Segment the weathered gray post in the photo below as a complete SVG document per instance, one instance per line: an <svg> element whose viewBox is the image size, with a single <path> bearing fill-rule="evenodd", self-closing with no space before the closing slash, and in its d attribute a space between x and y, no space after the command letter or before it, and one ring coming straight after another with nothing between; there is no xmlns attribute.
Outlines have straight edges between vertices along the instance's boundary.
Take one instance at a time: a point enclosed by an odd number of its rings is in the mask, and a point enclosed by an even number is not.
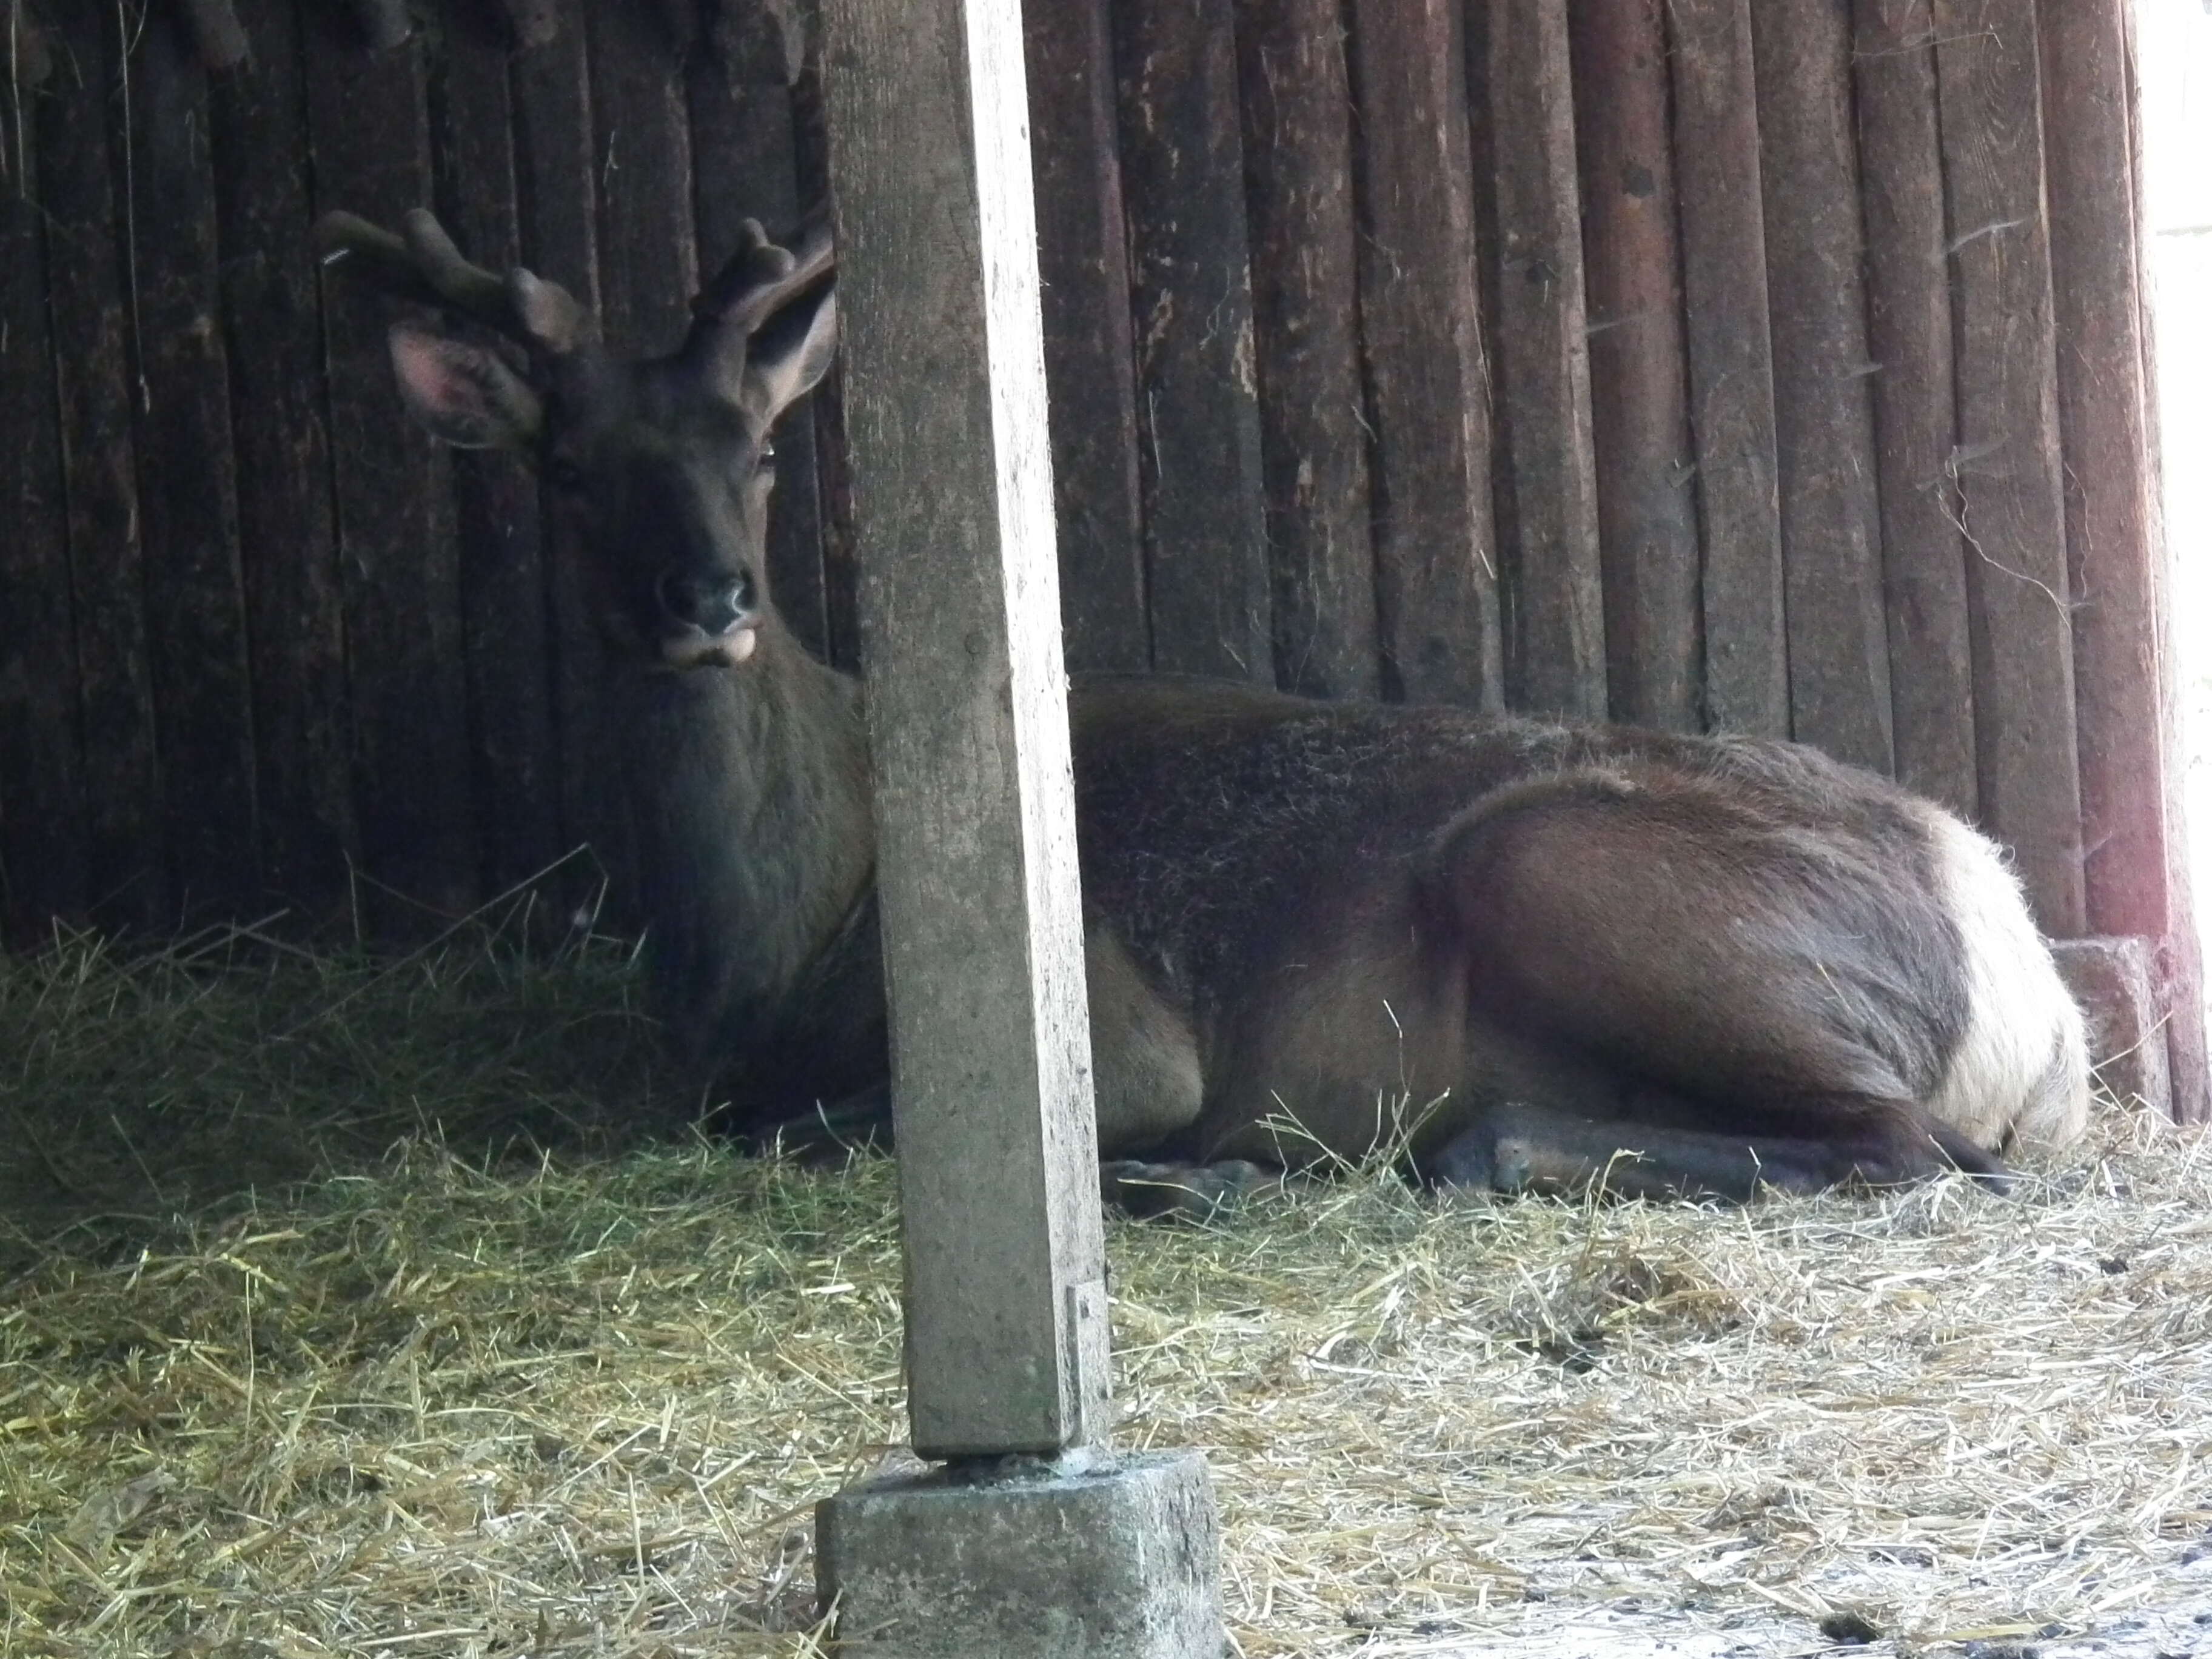
<svg viewBox="0 0 2212 1659"><path fill-rule="evenodd" d="M855 525L879 844L878 880L891 1010L894 1099L907 1264L907 1341L913 1445L941 1468L851 1487L821 1505L819 1579L848 1650L883 1655L1215 1659L1222 1649L1213 1514L1202 1460L1191 1454L1115 1458L1100 1446L1109 1419L1109 1351L1018 0L829 0L824 55Z"/></svg>

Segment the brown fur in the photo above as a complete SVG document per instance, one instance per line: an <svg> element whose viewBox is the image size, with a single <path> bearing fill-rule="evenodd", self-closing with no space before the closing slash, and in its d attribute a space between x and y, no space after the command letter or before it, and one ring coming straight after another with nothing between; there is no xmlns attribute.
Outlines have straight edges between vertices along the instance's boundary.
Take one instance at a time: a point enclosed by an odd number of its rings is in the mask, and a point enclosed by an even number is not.
<svg viewBox="0 0 2212 1659"><path fill-rule="evenodd" d="M2078 1018L2043 960L2020 1007L1999 1006L1986 988L2033 931L1986 844L1888 782L1790 744L1540 724L1445 708L1310 702L1251 689L1153 677L1077 681L1070 697L1101 1146L1111 1155L1170 1141L1222 1169L1206 1192L1243 1185L1251 1166L1358 1158L1401 1135L1419 1168L1445 1182L1717 1192L1904 1179L1952 1165L1994 1175L1996 1156L1936 1115L1936 1107L2000 1133L2036 1099L2039 1124L2078 1124L2083 1084ZM858 686L808 658L776 619L763 587L770 426L827 363L830 301L767 260L769 290L717 281L750 332L733 337L710 307L674 356L625 363L586 347L562 349L542 404L459 344L410 339L395 355L412 407L434 428L479 443L502 429L542 458L574 504L612 646L633 665L623 710L659 1006L686 1053L752 1122L883 1091L886 1026L872 887L875 840Z"/></svg>

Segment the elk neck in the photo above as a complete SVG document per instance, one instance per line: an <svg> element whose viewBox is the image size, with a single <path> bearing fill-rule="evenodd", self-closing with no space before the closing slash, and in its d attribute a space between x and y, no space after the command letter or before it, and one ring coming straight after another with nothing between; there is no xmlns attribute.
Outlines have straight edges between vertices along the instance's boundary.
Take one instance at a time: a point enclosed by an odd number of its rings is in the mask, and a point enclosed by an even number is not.
<svg viewBox="0 0 2212 1659"><path fill-rule="evenodd" d="M628 675L624 745L656 988L671 1018L704 1015L723 1041L769 1035L783 999L866 894L873 876L874 837L866 737L858 681L816 661L770 611L762 617L757 653L742 666Z"/></svg>

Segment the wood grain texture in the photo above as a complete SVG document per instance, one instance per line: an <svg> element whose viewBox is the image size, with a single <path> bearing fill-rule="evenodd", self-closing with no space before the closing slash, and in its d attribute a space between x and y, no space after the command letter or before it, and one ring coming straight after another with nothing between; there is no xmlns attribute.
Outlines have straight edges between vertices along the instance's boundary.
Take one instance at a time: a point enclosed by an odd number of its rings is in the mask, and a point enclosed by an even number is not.
<svg viewBox="0 0 2212 1659"><path fill-rule="evenodd" d="M273 899L313 920L341 914L348 896L348 860L359 850L351 793L343 581L338 562L325 417L306 112L294 9L289 0L240 0L240 25L259 46L251 64L214 79L209 98L221 267L221 320L229 374L232 435L237 463L239 534L253 689L252 708L264 883Z"/></svg>
<svg viewBox="0 0 2212 1659"><path fill-rule="evenodd" d="M1937 65L1956 321L1959 446L1955 465L1969 547L1968 591L1975 678L1979 803L1984 823L2010 847L2042 928L2057 938L2081 935L2085 925L2069 594L2062 489L2048 230L2043 207L2043 158L2034 8L2029 0L1936 0Z"/></svg>
<svg viewBox="0 0 2212 1659"><path fill-rule="evenodd" d="M1237 12L1255 313L1255 338L1269 556L1273 572L1276 681L1284 688L1316 695L1375 695L1379 688L1376 592L1359 337L1358 234L1353 193L1352 111L1339 6L1332 0L1243 0Z"/></svg>
<svg viewBox="0 0 2212 1659"><path fill-rule="evenodd" d="M842 369L836 361L812 395L818 507L823 547L823 595L830 662L850 671L859 670L858 568L854 552L850 491L847 467ZM810 201L827 201L830 194L828 137L817 52L803 65L792 88L798 176L801 197Z"/></svg>
<svg viewBox="0 0 2212 1659"><path fill-rule="evenodd" d="M926 1456L1050 1451L1103 1436L1109 1392L1101 1233L1058 597L1018 11L1014 0L830 0L825 45L856 523L863 550L863 607L908 1289L907 1352L914 1446Z"/></svg>
<svg viewBox="0 0 2212 1659"><path fill-rule="evenodd" d="M1494 501L1500 557L1506 703L1519 711L1601 720L1607 713L1606 647L1581 223L1565 0L1489 0L1470 9L1468 74L1486 309L1493 342Z"/></svg>
<svg viewBox="0 0 2212 1659"><path fill-rule="evenodd" d="M2188 831L2185 768L2171 764L2166 769L2166 872L2169 902L2177 923L2153 949L2153 970L2165 1026L2173 1113L2183 1122L2201 1122L2212 1114L2212 1057L2208 1057L2202 937L2197 921L2191 842ZM2165 538L2163 512L2154 511L2148 523L2153 543L2150 566L2160 626L2160 725L2168 757L2185 753L2184 663L2172 605L2173 550ZM2155 508L2163 503L2163 464L2160 428L2154 308L2140 272L2137 284L2138 329L2144 397L2146 490ZM2129 192L2138 227L2146 222L2142 86L2132 8L2121 12L2129 137Z"/></svg>
<svg viewBox="0 0 2212 1659"><path fill-rule="evenodd" d="M1128 256L1116 130L1115 81L1106 0L1029 0L1024 8L1025 60L1030 85L1045 352L1066 659L1075 669L1140 671L1150 664Z"/></svg>
<svg viewBox="0 0 2212 1659"><path fill-rule="evenodd" d="M541 490L554 649L552 708L559 747L561 823L567 848L588 848L563 896L576 904L588 903L599 882L607 883L604 921L611 927L627 926L637 916L631 829L617 782L622 775L623 750L607 713L611 704L606 666L583 578L581 552L565 515L548 509ZM510 65L521 255L527 267L564 287L594 313L599 303L594 149L582 0L553 0L554 27L542 42L516 52Z"/></svg>
<svg viewBox="0 0 2212 1659"><path fill-rule="evenodd" d="M79 715L86 797L85 861L94 920L106 927L146 930L168 918L168 889L148 644L128 350L129 316L111 136L121 125L119 87L103 70L120 47L107 38L118 19L93 8L64 7L53 20L56 69L36 108L33 131L46 233L51 325L53 329L79 677Z"/></svg>
<svg viewBox="0 0 2212 1659"><path fill-rule="evenodd" d="M1711 727L1781 738L1790 735L1790 657L1778 480L1775 392L1750 0L1672 0L1668 13L1692 432L1702 539L1705 720Z"/></svg>
<svg viewBox="0 0 2212 1659"><path fill-rule="evenodd" d="M598 187L600 313L607 339L626 351L658 352L673 349L689 323L689 299L697 289L697 261L690 185L691 160L680 49L646 7L586 5L595 173Z"/></svg>
<svg viewBox="0 0 2212 1659"><path fill-rule="evenodd" d="M2166 880L2166 769L2181 757L2167 751L2161 686L2160 588L2154 568L2140 295L2142 261L2133 191L2117 185L2130 177L2125 44L2120 0L2079 0L2038 9L2069 568L2071 588L2087 925L2093 933L2163 937L2176 923Z"/></svg>
<svg viewBox="0 0 2212 1659"><path fill-rule="evenodd" d="M131 34L126 57L110 60L110 72L129 81L124 185L129 198L128 273L132 301L134 452L137 465L143 577L149 617L149 659L164 781L162 800L176 920L233 915L252 908L261 890L255 750L228 374L221 333L215 190L209 149L208 79L178 21L155 13Z"/></svg>
<svg viewBox="0 0 2212 1659"><path fill-rule="evenodd" d="M772 236L784 234L814 202L800 195L791 82L801 65L804 43L795 21L774 0L732 0L716 11L708 37L709 51L694 52L687 72L695 227L702 274L715 272L736 246L744 219L757 219ZM769 590L779 611L805 647L819 657L828 653L828 636L812 410L802 407L782 422L775 435L776 485L771 500L766 555Z"/></svg>
<svg viewBox="0 0 2212 1659"><path fill-rule="evenodd" d="M1694 453L1688 425L1676 210L1668 128L1668 80L1661 0L1578 0L1569 7L1584 233L1593 423L1603 562L1610 713L1617 720L1687 731L1703 724L1700 554L1692 485Z"/></svg>
<svg viewBox="0 0 2212 1659"><path fill-rule="evenodd" d="M16 139L32 131L30 112L15 103L28 88L0 91L0 514L9 528L0 550L0 580L8 599L0 608L0 939L34 941L48 934L53 916L82 922L88 898L83 854L84 806L76 718L77 678L69 567L68 528L55 394L55 364L47 315L45 241L34 155Z"/></svg>
<svg viewBox="0 0 2212 1659"><path fill-rule="evenodd" d="M1752 7L1771 311L1782 535L1787 579L1790 686L1794 735L1843 758L1884 772L1894 769L1889 669L1863 286L1861 273L1863 240L1851 109L1850 19L1837 0L1765 0Z"/></svg>
<svg viewBox="0 0 2212 1659"><path fill-rule="evenodd" d="M533 470L519 458L503 453L460 452L452 458L463 655L467 683L471 778L483 886L487 894L502 892L550 866L564 851L559 811L559 765L553 718L549 611L539 496ZM437 211L459 245L476 262L504 272L520 260L520 227L507 47L491 19L454 15L439 38L429 85Z"/></svg>
<svg viewBox="0 0 2212 1659"><path fill-rule="evenodd" d="M1140 473L1154 666L1163 670L1272 681L1273 653L1247 235L1232 0L1119 0L1113 9L1121 159L1130 248Z"/></svg>
<svg viewBox="0 0 2212 1659"><path fill-rule="evenodd" d="M353 727L353 776L362 847L364 912L373 930L400 938L471 908L479 893L478 852L467 726L467 687L449 455L398 410L386 341L392 305L362 284L327 276L323 285L325 341L336 514L343 578ZM316 92L307 106L319 207L340 206L387 227L433 198L422 40L368 55L341 17L319 6L302 11L304 64Z"/></svg>
<svg viewBox="0 0 2212 1659"><path fill-rule="evenodd" d="M1353 85L1359 115L1355 159L1360 196L1359 310L1371 428L1377 613L1387 696L1500 708L1504 689L1497 557L1491 502L1488 370L1480 331L1463 32L1460 0L1352 0Z"/></svg>
<svg viewBox="0 0 2212 1659"><path fill-rule="evenodd" d="M1978 811L1975 720L1964 539L1951 465L1957 439L1953 317L1930 0L1854 0L1853 37L1869 352L1877 367L1872 377L1895 759L1899 780L1972 818Z"/></svg>

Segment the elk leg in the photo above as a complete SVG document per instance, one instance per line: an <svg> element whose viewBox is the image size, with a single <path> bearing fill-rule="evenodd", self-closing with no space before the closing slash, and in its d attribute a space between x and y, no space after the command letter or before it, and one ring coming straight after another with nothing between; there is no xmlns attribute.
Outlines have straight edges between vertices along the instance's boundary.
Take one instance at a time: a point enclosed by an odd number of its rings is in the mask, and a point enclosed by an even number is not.
<svg viewBox="0 0 2212 1659"><path fill-rule="evenodd" d="M1763 1185L1801 1192L1852 1182L1887 1185L1954 1168L1995 1178L2002 1165L1924 1112L1966 1020L1957 934L1911 866L1916 848L1904 840L1875 860L1717 781L1634 779L1594 772L1564 775L1494 799L1464 816L1441 842L1434 875L1469 957L1469 1021L1465 1127L1423 1164L1451 1184L1579 1187L1600 1179L1621 1191L1692 1192L1745 1199Z"/></svg>
<svg viewBox="0 0 2212 1659"><path fill-rule="evenodd" d="M1872 1126L1864 1136L1813 1139L1802 1136L1741 1134L1622 1120L1598 1121L1516 1103L1485 1112L1421 1163L1421 1176L1438 1188L1559 1194L1599 1188L1620 1197L1709 1197L1745 1202L1764 1189L1807 1194L1849 1184L1880 1187L1909 1182L1955 1168L1997 1184L2005 1179L1999 1164L1971 1143L1929 1124L1917 1135L1902 1122Z"/></svg>
<svg viewBox="0 0 2212 1659"><path fill-rule="evenodd" d="M1284 1183L1284 1172L1238 1158L1206 1163L1117 1159L1101 1163L1101 1200L1108 1206L1139 1218L1169 1218L1204 1221L1237 1207L1249 1194L1262 1188Z"/></svg>

